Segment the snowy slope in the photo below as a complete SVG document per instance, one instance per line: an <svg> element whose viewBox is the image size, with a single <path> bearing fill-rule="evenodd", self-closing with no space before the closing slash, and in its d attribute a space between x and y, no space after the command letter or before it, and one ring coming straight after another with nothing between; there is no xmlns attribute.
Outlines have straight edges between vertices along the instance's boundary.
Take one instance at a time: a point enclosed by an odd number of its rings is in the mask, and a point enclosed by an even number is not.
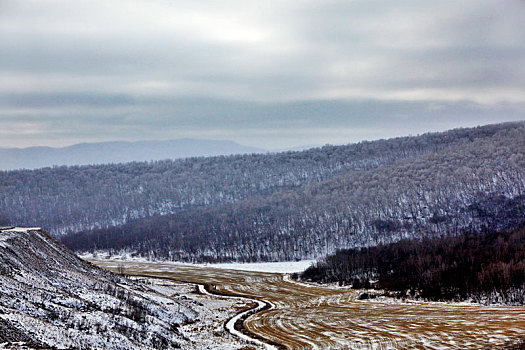
<svg viewBox="0 0 525 350"><path fill-rule="evenodd" d="M0 343L20 341L34 347L109 349L139 349L158 348L167 349L184 347L188 340L179 330L179 326L195 320L199 316L186 301L162 298L152 289L102 270L80 259L48 234L38 228L0 229Z"/></svg>

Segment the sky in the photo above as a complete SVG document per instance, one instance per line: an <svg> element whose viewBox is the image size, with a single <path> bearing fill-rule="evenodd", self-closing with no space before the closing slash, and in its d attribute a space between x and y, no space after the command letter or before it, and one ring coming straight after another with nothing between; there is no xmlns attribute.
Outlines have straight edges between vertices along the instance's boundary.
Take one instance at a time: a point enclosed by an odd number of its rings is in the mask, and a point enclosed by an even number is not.
<svg viewBox="0 0 525 350"><path fill-rule="evenodd" d="M0 0L0 147L63 146L84 142L119 140L159 140L183 138L228 139L247 145L273 150L306 145L338 144L525 119L525 0L519 0L409 0L225 0L217 1L185 0Z"/></svg>

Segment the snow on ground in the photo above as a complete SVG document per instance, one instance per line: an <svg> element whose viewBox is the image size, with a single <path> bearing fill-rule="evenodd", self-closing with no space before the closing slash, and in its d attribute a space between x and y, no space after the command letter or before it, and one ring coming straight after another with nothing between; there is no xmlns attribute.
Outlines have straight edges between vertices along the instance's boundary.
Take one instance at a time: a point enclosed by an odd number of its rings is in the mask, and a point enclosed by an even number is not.
<svg viewBox="0 0 525 350"><path fill-rule="evenodd" d="M254 309L250 309L240 313L231 318L225 325L226 329L232 334L253 344L257 344L267 350L278 350L275 346L268 344L256 339L250 337L235 329L235 325L237 321L241 319L250 313L255 313L261 311L265 307L265 303L256 299L236 297L224 296L223 298L231 299L244 300L252 302L257 304L257 307ZM198 285L199 289L201 293L206 295L213 296L212 294L208 293L205 289L203 285Z"/></svg>
<svg viewBox="0 0 525 350"><path fill-rule="evenodd" d="M3 230L1 231L8 231L17 232L21 233L29 231L41 231L41 228L39 227L14 227Z"/></svg>
<svg viewBox="0 0 525 350"><path fill-rule="evenodd" d="M158 260L153 261L142 257L133 257L131 253L126 253L119 255L108 256L107 252L98 252L94 254L90 253L79 255L82 259L87 259L100 258L117 261L150 262L155 262L161 264L186 265L235 270L239 270L256 272L283 273L287 274L297 272L301 272L316 262L316 260L288 261L289 262L268 262L246 263L228 263L206 264L195 264L183 262L178 262Z"/></svg>
<svg viewBox="0 0 525 350"><path fill-rule="evenodd" d="M216 297L200 295L193 284L170 284L165 281L145 284L112 274L77 258L73 253L44 232L34 228L10 228L0 230L0 348L14 348L12 342L23 341L37 348L53 348L62 349L79 348L125 350L138 349L170 349L181 348L190 350L205 349L248 349L249 343L229 333L224 326L225 322L246 308L250 301L234 299L226 301Z"/></svg>
<svg viewBox="0 0 525 350"><path fill-rule="evenodd" d="M274 262L252 263L227 263L199 265L215 268L218 268L234 270L238 270L258 272L283 273L287 273L301 272L313 264L316 260L302 260L304 261L282 262Z"/></svg>
<svg viewBox="0 0 525 350"><path fill-rule="evenodd" d="M140 280L145 282L151 288L161 295L171 298L174 302L181 301L189 303L198 314L198 321L186 324L181 326L180 330L184 336L188 338L189 342L185 345L185 349L192 350L208 349L215 350L254 349L274 349L261 342L255 342L243 334L235 330L232 331L228 325L238 318L239 311L245 308L247 303L251 303L252 299L212 295L207 292L202 285L195 286L191 284L162 279L146 278L140 278ZM227 326L224 325L228 319Z"/></svg>

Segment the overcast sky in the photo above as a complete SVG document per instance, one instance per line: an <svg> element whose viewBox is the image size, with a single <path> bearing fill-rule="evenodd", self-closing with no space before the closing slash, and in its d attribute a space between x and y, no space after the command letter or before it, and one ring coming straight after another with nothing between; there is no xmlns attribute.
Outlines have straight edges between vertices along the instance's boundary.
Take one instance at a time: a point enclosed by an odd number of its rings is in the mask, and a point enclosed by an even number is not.
<svg viewBox="0 0 525 350"><path fill-rule="evenodd" d="M62 146L75 143L115 140L170 139L185 137L234 140L247 145L273 149L302 145L337 144L458 127L525 119L525 0L398 0L223 0L219 1L183 0L0 0L0 147L22 147L38 145Z"/></svg>

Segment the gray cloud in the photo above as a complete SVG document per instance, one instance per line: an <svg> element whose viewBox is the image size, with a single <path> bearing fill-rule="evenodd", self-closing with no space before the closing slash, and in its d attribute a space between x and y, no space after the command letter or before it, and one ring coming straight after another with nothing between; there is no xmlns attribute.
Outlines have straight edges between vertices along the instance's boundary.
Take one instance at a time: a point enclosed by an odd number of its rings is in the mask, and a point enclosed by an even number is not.
<svg viewBox="0 0 525 350"><path fill-rule="evenodd" d="M525 104L511 104L483 105L466 101L453 102L443 101L330 100L312 100L296 102L259 102L190 98L165 98L156 96L135 98L122 95L50 95L10 95L0 99L0 110L4 116L1 121L0 138L6 146L41 144L62 145L80 141L111 140L133 140L153 138L166 139L185 137L196 137L218 139L230 139L249 145L256 145L269 149L277 149L297 145L321 145L327 143L346 143L369 139L406 135L452 128L522 119L525 114Z"/></svg>
<svg viewBox="0 0 525 350"><path fill-rule="evenodd" d="M3 0L0 7L0 147L40 144L61 145L83 141L168 138L192 136L233 139L259 147L276 148L306 143L345 142L466 125L524 119L525 89L525 2L518 0L412 1L362 0L239 1L123 0L79 2L64 1Z"/></svg>

